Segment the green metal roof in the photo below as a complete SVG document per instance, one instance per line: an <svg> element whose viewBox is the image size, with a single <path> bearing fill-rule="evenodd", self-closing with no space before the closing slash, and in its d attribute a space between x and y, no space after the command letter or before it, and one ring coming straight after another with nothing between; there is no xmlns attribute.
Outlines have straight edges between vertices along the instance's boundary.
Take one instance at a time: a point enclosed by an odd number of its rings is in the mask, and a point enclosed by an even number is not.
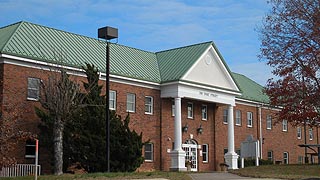
<svg viewBox="0 0 320 180"><path fill-rule="evenodd" d="M79 68L87 63L93 64L101 71L105 72L105 54L106 42L76 34L71 33L47 27L23 21L11 25L0 28L0 53L12 55L20 57L24 57L50 63L58 63L69 66ZM161 83L179 80L185 74L207 49L211 46L216 50L227 69L230 72L227 66L218 50L212 41L178 48L154 53L141 50L117 44L111 44L110 49L110 74L117 75L153 82ZM242 96L238 97L244 99L261 102L269 102L267 97L262 91L263 87L246 77L236 73L231 74L238 86L242 91Z"/></svg>
<svg viewBox="0 0 320 180"><path fill-rule="evenodd" d="M202 43L178 48L159 52L156 53L159 65L162 82L172 81L179 80L191 67L200 57L208 47L212 45L212 42L204 42L206 43Z"/></svg>
<svg viewBox="0 0 320 180"><path fill-rule="evenodd" d="M18 22L18 23L1 28L0 29L0 52L6 54L29 58L50 63L58 63L74 67L80 67L85 65L85 63L92 63L101 71L105 72L106 42L91 38L51 28L26 22ZM111 54L110 59L110 73L153 82L161 82L159 70L155 53L148 52L116 44L111 44L110 49ZM112 53L113 51L122 53Z"/></svg>
<svg viewBox="0 0 320 180"><path fill-rule="evenodd" d="M242 91L242 95L238 97L247 100L260 102L264 103L268 103L269 102L269 98L263 91L263 86L262 86L245 76L237 73L232 73L232 74L234 78L237 82L241 91Z"/></svg>

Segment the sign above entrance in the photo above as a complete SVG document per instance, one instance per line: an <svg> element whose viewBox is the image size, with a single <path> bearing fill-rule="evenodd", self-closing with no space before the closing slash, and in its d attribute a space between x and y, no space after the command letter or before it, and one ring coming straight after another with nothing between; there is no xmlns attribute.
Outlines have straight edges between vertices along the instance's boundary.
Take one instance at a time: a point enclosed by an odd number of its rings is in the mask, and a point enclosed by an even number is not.
<svg viewBox="0 0 320 180"><path fill-rule="evenodd" d="M212 97L217 97L219 96L215 93L211 93L202 91L199 91L199 94L203 96Z"/></svg>

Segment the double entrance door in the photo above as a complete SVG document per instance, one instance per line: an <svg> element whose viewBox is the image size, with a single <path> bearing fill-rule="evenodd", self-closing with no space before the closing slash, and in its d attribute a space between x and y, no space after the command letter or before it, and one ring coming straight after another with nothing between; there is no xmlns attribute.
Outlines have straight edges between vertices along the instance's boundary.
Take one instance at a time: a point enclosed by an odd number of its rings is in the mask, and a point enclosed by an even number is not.
<svg viewBox="0 0 320 180"><path fill-rule="evenodd" d="M197 171L197 164L198 166L197 159L197 143L195 141L191 140L188 140L184 143L186 144L182 144L182 148L185 152L186 154L185 158L186 160L186 164L188 164L188 162L191 166L191 171Z"/></svg>

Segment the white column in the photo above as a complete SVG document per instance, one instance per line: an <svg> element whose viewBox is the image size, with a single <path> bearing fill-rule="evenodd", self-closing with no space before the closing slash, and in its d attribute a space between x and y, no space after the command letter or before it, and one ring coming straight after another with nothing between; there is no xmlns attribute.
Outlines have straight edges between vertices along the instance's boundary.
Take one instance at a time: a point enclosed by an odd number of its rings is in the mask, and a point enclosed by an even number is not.
<svg viewBox="0 0 320 180"><path fill-rule="evenodd" d="M185 162L185 153L182 149L182 133L181 114L181 99L180 97L176 97L175 100L175 108L174 127L174 149L171 153L171 165L170 170L173 171L186 171Z"/></svg>
<svg viewBox="0 0 320 180"><path fill-rule="evenodd" d="M229 169L238 169L238 165L237 160L238 160L238 156L235 152L234 137L234 122L233 111L233 107L234 106L230 105L228 107L228 151L225 155L225 161L228 166L229 164Z"/></svg>

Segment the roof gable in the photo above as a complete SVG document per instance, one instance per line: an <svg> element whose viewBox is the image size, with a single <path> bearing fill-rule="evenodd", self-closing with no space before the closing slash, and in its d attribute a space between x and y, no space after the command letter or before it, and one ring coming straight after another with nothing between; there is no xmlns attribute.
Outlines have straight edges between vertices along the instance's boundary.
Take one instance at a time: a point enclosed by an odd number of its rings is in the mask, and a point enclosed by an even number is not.
<svg viewBox="0 0 320 180"><path fill-rule="evenodd" d="M210 46L203 54L194 64L189 70L182 78L182 80L189 81L202 84L209 86L217 87L234 91L239 91L239 87L238 89L236 82L233 79L231 73L218 52L214 47L215 46Z"/></svg>
<svg viewBox="0 0 320 180"><path fill-rule="evenodd" d="M166 82L175 81L181 79L183 75L187 72L200 57L203 53L212 43L211 41L207 42L178 48L164 51L158 52L156 54L158 61L160 73L162 81L162 82Z"/></svg>

